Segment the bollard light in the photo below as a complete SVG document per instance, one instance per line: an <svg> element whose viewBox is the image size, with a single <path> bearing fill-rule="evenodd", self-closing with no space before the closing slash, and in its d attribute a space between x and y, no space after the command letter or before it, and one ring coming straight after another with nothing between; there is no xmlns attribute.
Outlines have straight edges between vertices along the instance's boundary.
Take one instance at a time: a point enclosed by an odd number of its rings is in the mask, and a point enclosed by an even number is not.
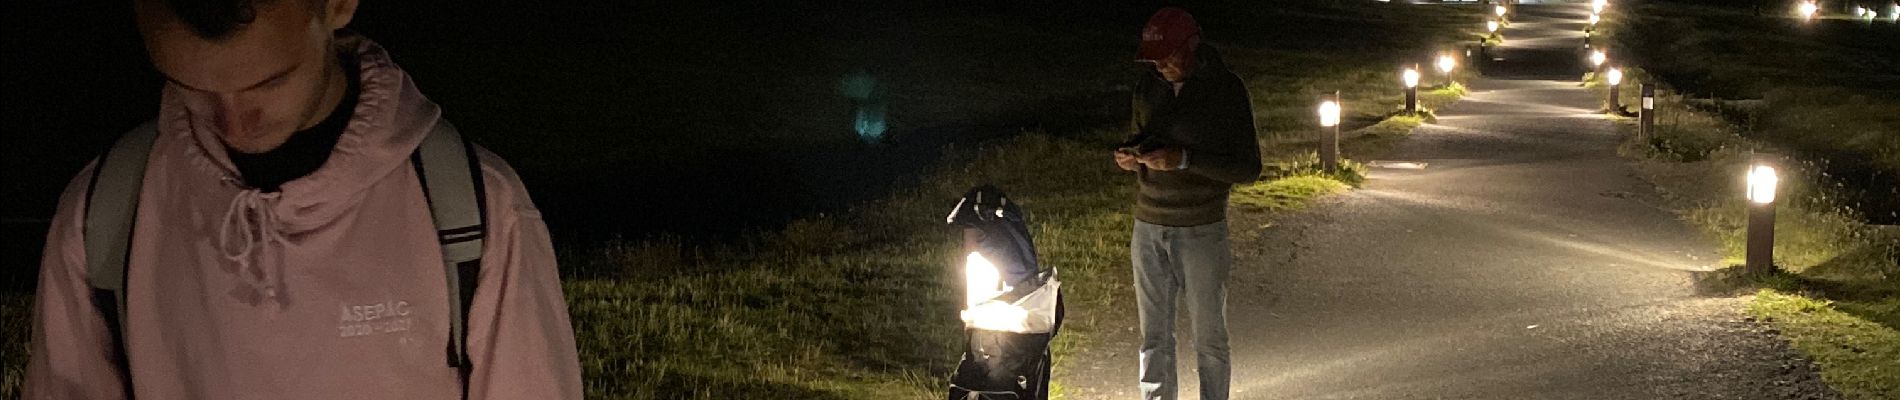
<svg viewBox="0 0 1900 400"><path fill-rule="evenodd" d="M1778 183L1778 176L1773 166L1754 164L1747 175L1747 199L1756 204L1770 204L1775 200Z"/></svg>
<svg viewBox="0 0 1900 400"><path fill-rule="evenodd" d="M1507 10L1505 6L1501 5L1497 5L1495 8L1495 14L1500 17L1507 15Z"/></svg>
<svg viewBox="0 0 1900 400"><path fill-rule="evenodd" d="M1624 75L1620 69L1612 67L1605 72L1605 80L1609 84L1607 96L1608 109L1612 113L1621 116L1624 112L1620 103L1620 84Z"/></svg>
<svg viewBox="0 0 1900 400"><path fill-rule="evenodd" d="M1339 146L1341 134L1341 97L1338 91L1321 103L1318 110L1322 128L1319 159L1322 170L1329 174L1337 173L1339 165Z"/></svg>
<svg viewBox="0 0 1900 400"><path fill-rule="evenodd" d="M1811 19L1818 12L1819 6L1815 3L1810 1L1801 3L1798 7L1798 14L1804 19Z"/></svg>
<svg viewBox="0 0 1900 400"><path fill-rule="evenodd" d="M1320 118L1320 125L1323 127L1332 127L1338 125L1340 121L1341 106L1333 100L1326 100L1321 103L1318 109L1318 113Z"/></svg>
<svg viewBox="0 0 1900 400"><path fill-rule="evenodd" d="M1606 0L1596 0L1592 2L1592 7L1593 13L1599 14L1606 8L1608 1Z"/></svg>
<svg viewBox="0 0 1900 400"><path fill-rule="evenodd" d="M1487 30L1491 33L1496 33L1499 28L1499 23L1495 20L1491 20L1486 23Z"/></svg>
<svg viewBox="0 0 1900 400"><path fill-rule="evenodd" d="M1771 164L1776 157L1768 154L1758 153L1754 155L1747 176L1747 191L1746 196L1748 201L1745 262L1745 272L1755 276L1763 276L1771 274L1775 269L1773 261L1775 207L1774 203L1779 179L1775 169Z"/></svg>
<svg viewBox="0 0 1900 400"><path fill-rule="evenodd" d="M1457 59L1451 55L1438 55L1438 74L1444 74L1444 87L1452 87L1452 72L1457 66Z"/></svg>
<svg viewBox="0 0 1900 400"><path fill-rule="evenodd" d="M1868 11L1867 9L1859 5L1856 5L1853 10L1854 10L1854 17L1859 18L1865 17Z"/></svg>
<svg viewBox="0 0 1900 400"><path fill-rule="evenodd" d="M1418 90L1417 85L1420 79L1420 74L1418 70L1418 66L1416 65L1405 69L1402 74L1402 80L1405 85L1405 112L1409 114L1414 114L1418 112L1417 99Z"/></svg>
<svg viewBox="0 0 1900 400"><path fill-rule="evenodd" d="M1900 23L1900 3L1896 3L1891 5L1890 4L1889 17L1890 22Z"/></svg>
<svg viewBox="0 0 1900 400"><path fill-rule="evenodd" d="M1590 56L1590 61L1594 70L1601 67L1607 60L1607 56L1606 53L1599 49L1597 50L1593 50Z"/></svg>
<svg viewBox="0 0 1900 400"><path fill-rule="evenodd" d="M1589 17L1588 24L1594 26L1598 24L1601 20L1600 14L1593 14Z"/></svg>

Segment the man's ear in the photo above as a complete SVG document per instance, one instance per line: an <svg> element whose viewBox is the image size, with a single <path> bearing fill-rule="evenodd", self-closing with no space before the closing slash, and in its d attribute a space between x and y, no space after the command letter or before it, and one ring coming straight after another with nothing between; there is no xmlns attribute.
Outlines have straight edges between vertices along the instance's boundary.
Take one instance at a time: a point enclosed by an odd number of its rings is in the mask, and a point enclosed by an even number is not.
<svg viewBox="0 0 1900 400"><path fill-rule="evenodd" d="M327 28L332 31L338 30L346 27L353 18L359 4L359 0L313 0L325 3L323 4L322 11L328 24Z"/></svg>

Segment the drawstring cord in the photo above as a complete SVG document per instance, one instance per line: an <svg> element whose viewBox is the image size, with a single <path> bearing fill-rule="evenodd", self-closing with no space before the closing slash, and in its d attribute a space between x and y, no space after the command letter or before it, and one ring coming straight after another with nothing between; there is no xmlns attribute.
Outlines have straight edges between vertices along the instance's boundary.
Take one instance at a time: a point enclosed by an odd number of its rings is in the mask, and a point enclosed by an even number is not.
<svg viewBox="0 0 1900 400"><path fill-rule="evenodd" d="M240 277L247 286L237 288L241 297L253 300L277 299L281 272L260 264L281 264L261 261L262 248L285 242L273 207L282 194L278 192L266 193L254 188L245 188L234 197L225 214L219 229L219 249L225 259L232 262L237 268L231 272ZM237 242L232 240L235 229ZM240 245L233 250L233 243Z"/></svg>

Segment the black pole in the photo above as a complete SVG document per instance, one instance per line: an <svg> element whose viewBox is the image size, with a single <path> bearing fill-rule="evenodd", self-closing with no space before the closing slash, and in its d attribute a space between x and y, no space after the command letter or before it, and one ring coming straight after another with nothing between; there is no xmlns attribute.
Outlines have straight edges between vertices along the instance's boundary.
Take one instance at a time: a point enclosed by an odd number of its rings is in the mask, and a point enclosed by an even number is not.
<svg viewBox="0 0 1900 400"><path fill-rule="evenodd" d="M1417 101L1417 95L1418 89L1415 85L1406 89L1406 102L1405 109L1408 114L1415 114L1418 112Z"/></svg>
<svg viewBox="0 0 1900 400"><path fill-rule="evenodd" d="M1642 143L1648 140L1654 133L1655 101L1654 85L1645 82L1641 86L1642 103L1640 109L1640 127L1638 135L1638 142Z"/></svg>
<svg viewBox="0 0 1900 400"><path fill-rule="evenodd" d="M1610 111L1614 114L1621 114L1622 110L1620 104L1620 84L1612 84L1609 88L1608 102Z"/></svg>

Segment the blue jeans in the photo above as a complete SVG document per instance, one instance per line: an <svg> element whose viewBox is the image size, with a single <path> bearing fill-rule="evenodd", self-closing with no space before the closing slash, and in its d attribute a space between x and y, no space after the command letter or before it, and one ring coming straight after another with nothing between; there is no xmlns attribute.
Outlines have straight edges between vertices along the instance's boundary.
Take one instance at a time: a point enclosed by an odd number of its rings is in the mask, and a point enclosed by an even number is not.
<svg viewBox="0 0 1900 400"><path fill-rule="evenodd" d="M1131 254L1143 341L1140 347L1140 388L1144 399L1174 400L1177 396L1179 382L1176 376L1174 323L1176 299L1184 293L1191 321L1199 374L1201 399L1206 400L1226 400L1229 394L1231 368L1226 319L1226 282L1230 274L1232 262L1226 221L1188 227L1173 227L1151 224L1136 220L1131 243Z"/></svg>

